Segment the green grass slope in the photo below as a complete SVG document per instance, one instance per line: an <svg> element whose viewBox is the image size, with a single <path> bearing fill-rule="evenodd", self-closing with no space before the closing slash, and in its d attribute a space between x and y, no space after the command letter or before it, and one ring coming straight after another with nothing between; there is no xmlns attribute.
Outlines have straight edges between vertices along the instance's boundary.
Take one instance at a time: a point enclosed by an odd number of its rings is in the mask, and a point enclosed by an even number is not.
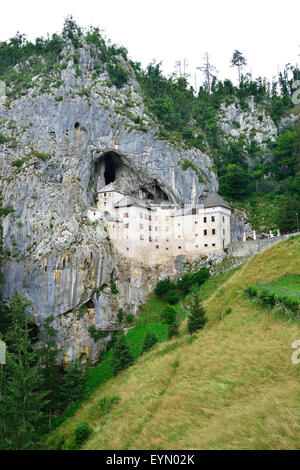
<svg viewBox="0 0 300 470"><path fill-rule="evenodd" d="M73 438L75 428L79 423L87 421L92 427L92 434L83 448L88 449L294 449L300 447L300 365L294 365L291 360L293 340L300 339L300 322L276 316L247 298L243 289L253 284L273 281L287 273L300 273L300 236L275 245L264 252L251 258L246 264L231 275L222 275L222 283L213 278L203 289L201 296L208 313L209 322L203 330L191 337L187 334L185 323L181 327L180 338L158 344L153 350L139 358L133 366L100 386L71 418L64 423L49 436L49 445L53 448L64 435L66 449ZM101 398L119 396L120 400L106 415L99 414L98 402ZM224 317L224 312L230 307L233 313Z"/></svg>

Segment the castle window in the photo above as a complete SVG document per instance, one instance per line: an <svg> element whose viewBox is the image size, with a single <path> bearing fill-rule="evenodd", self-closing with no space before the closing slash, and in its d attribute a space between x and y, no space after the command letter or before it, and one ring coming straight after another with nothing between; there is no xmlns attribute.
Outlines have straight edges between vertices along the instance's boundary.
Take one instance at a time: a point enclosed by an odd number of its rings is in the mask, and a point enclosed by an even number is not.
<svg viewBox="0 0 300 470"><path fill-rule="evenodd" d="M181 246L178 246L178 249L181 249Z"/></svg>
<svg viewBox="0 0 300 470"><path fill-rule="evenodd" d="M149 231L152 231L152 227L153 226L149 225Z"/></svg>
<svg viewBox="0 0 300 470"><path fill-rule="evenodd" d="M180 223L178 223L178 226L180 226Z"/></svg>
<svg viewBox="0 0 300 470"><path fill-rule="evenodd" d="M195 215L196 213L196 208L192 208L192 215Z"/></svg>
<svg viewBox="0 0 300 470"><path fill-rule="evenodd" d="M215 216L212 216L211 219L212 222L215 222Z"/></svg>
<svg viewBox="0 0 300 470"><path fill-rule="evenodd" d="M206 247L208 247L208 244L203 245Z"/></svg>
<svg viewBox="0 0 300 470"><path fill-rule="evenodd" d="M156 225L155 230L156 231L158 231L158 227Z"/></svg>
<svg viewBox="0 0 300 470"><path fill-rule="evenodd" d="M129 223L125 223L124 228L129 228Z"/></svg>
<svg viewBox="0 0 300 470"><path fill-rule="evenodd" d="M124 215L123 216L126 218L130 217L129 216L129 213L127 212L122 214Z"/></svg>
<svg viewBox="0 0 300 470"><path fill-rule="evenodd" d="M104 196L105 197L107 197L107 193L105 191Z"/></svg>
<svg viewBox="0 0 300 470"><path fill-rule="evenodd" d="M198 246L200 245L196 245L196 248L200 247Z"/></svg>
<svg viewBox="0 0 300 470"><path fill-rule="evenodd" d="M207 217L204 217L203 222L206 223L207 221Z"/></svg>
<svg viewBox="0 0 300 470"><path fill-rule="evenodd" d="M152 238L150 236L149 238L149 242L152 242Z"/></svg>
<svg viewBox="0 0 300 470"><path fill-rule="evenodd" d="M207 230L205 228L204 232L204 236L208 235L207 234Z"/></svg>
<svg viewBox="0 0 300 470"><path fill-rule="evenodd" d="M142 233L140 236L140 240L144 240L144 235Z"/></svg>
<svg viewBox="0 0 300 470"><path fill-rule="evenodd" d="M166 251L168 251L168 247L167 246Z"/></svg>
<svg viewBox="0 0 300 470"><path fill-rule="evenodd" d="M225 237L225 229L223 229L223 234Z"/></svg>
<svg viewBox="0 0 300 470"><path fill-rule="evenodd" d="M217 245L214 243L211 245L215 247Z"/></svg>
<svg viewBox="0 0 300 470"><path fill-rule="evenodd" d="M156 245L156 249L159 249L159 245Z"/></svg>
<svg viewBox="0 0 300 470"><path fill-rule="evenodd" d="M140 227L141 230L142 228L143 230L144 226L141 222Z"/></svg>
<svg viewBox="0 0 300 470"><path fill-rule="evenodd" d="M95 211L94 213L94 217L96 215Z"/></svg>
<svg viewBox="0 0 300 470"><path fill-rule="evenodd" d="M149 215L149 221L153 220L152 219L151 215Z"/></svg>
<svg viewBox="0 0 300 470"><path fill-rule="evenodd" d="M198 233L196 233L195 236L198 236Z"/></svg>
<svg viewBox="0 0 300 470"><path fill-rule="evenodd" d="M224 224L225 220L224 216L223 215L222 220Z"/></svg>
<svg viewBox="0 0 300 470"><path fill-rule="evenodd" d="M216 230L214 229L212 229L212 234L215 235L216 234Z"/></svg>
<svg viewBox="0 0 300 470"><path fill-rule="evenodd" d="M106 202L104 202L104 206L106 206Z"/></svg>
<svg viewBox="0 0 300 470"><path fill-rule="evenodd" d="M181 238L180 234L179 236L178 234L178 238Z"/></svg>
<svg viewBox="0 0 300 470"><path fill-rule="evenodd" d="M75 129L79 129L80 125L79 122L76 122L74 126Z"/></svg>
<svg viewBox="0 0 300 470"><path fill-rule="evenodd" d="M140 218L143 219L143 214L141 213L139 213Z"/></svg>
<svg viewBox="0 0 300 470"><path fill-rule="evenodd" d="M199 223L197 222L199 221L195 221L195 224Z"/></svg>

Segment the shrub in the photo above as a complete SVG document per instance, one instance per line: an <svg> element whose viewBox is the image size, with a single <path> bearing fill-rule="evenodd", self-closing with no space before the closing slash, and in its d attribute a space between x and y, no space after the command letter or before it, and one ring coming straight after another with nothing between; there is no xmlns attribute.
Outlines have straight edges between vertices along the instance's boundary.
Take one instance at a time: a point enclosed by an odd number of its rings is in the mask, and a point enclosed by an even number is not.
<svg viewBox="0 0 300 470"><path fill-rule="evenodd" d="M165 295L163 298L163 300L171 305L172 305L176 304L179 300L179 297L178 293L174 290L169 290Z"/></svg>
<svg viewBox="0 0 300 470"><path fill-rule="evenodd" d="M26 160L26 158L19 158L17 159L12 162L12 166L17 167L17 168L21 167Z"/></svg>
<svg viewBox="0 0 300 470"><path fill-rule="evenodd" d="M278 301L282 300L281 301L285 307L292 311L292 312L297 313L299 310L299 303L297 299L293 297L289 296L283 296L279 299L278 297Z"/></svg>
<svg viewBox="0 0 300 470"><path fill-rule="evenodd" d="M168 277L167 279L159 281L158 281L156 286L154 290L156 296L160 298L164 297L165 294L170 290L175 290L175 283L173 283Z"/></svg>
<svg viewBox="0 0 300 470"><path fill-rule="evenodd" d="M143 343L141 354L142 354L148 351L156 344L157 344L158 340L155 334L149 331L148 331Z"/></svg>
<svg viewBox="0 0 300 470"><path fill-rule="evenodd" d="M225 310L225 314L226 316L231 314L232 313L232 309L230 307Z"/></svg>
<svg viewBox="0 0 300 470"><path fill-rule="evenodd" d="M188 332L191 334L198 330L202 329L205 325L207 322L206 313L204 309L200 303L198 298L199 297L195 296L192 301L190 311L187 322Z"/></svg>
<svg viewBox="0 0 300 470"><path fill-rule="evenodd" d="M200 285L204 283L210 276L210 272L207 268L203 267L198 271L194 273L188 273L182 276L177 282L177 283L176 287L186 295L191 291L192 286Z"/></svg>
<svg viewBox="0 0 300 470"><path fill-rule="evenodd" d="M189 292L193 282L192 279L192 275L190 274L184 274L177 282L177 283L176 287L185 295L187 295Z"/></svg>
<svg viewBox="0 0 300 470"><path fill-rule="evenodd" d="M117 288L115 283L112 283L111 286L111 293L114 294L118 294L119 292Z"/></svg>
<svg viewBox="0 0 300 470"><path fill-rule="evenodd" d="M207 280L209 279L210 275L210 273L208 269L204 267L192 275L192 283L195 284L201 285L202 284Z"/></svg>
<svg viewBox="0 0 300 470"><path fill-rule="evenodd" d="M126 322L129 324L133 323L133 322L135 318L133 314L132 313L128 313L126 316Z"/></svg>
<svg viewBox="0 0 300 470"><path fill-rule="evenodd" d="M74 434L75 436L75 443L79 446L83 445L88 439L92 431L92 429L89 423L85 422L81 423L76 427Z"/></svg>
<svg viewBox="0 0 300 470"><path fill-rule="evenodd" d="M259 292L258 296L260 300L264 306L268 306L272 307L275 305L276 301L275 294L271 293L268 289L264 289Z"/></svg>
<svg viewBox="0 0 300 470"><path fill-rule="evenodd" d="M100 330L101 329L97 329L95 325L91 325L88 329L88 331L90 334L90 335L95 343L101 338L104 338L108 336L109 334L109 332L105 332Z"/></svg>
<svg viewBox="0 0 300 470"><path fill-rule="evenodd" d="M249 286L245 291L245 292L248 296L252 298L256 296L257 294L257 289L253 286Z"/></svg>
<svg viewBox="0 0 300 470"><path fill-rule="evenodd" d="M129 76L128 71L118 64L109 63L107 67L109 72L110 82L118 88L122 88L125 83L127 83Z"/></svg>
<svg viewBox="0 0 300 470"><path fill-rule="evenodd" d="M105 396L106 397L101 398L98 403L96 409L97 407L97 410L98 414L102 416L107 414L110 412L114 405L118 404L120 400L119 396L114 396L110 398Z"/></svg>
<svg viewBox="0 0 300 470"><path fill-rule="evenodd" d="M9 141L9 137L6 136L0 132L0 145L1 145Z"/></svg>

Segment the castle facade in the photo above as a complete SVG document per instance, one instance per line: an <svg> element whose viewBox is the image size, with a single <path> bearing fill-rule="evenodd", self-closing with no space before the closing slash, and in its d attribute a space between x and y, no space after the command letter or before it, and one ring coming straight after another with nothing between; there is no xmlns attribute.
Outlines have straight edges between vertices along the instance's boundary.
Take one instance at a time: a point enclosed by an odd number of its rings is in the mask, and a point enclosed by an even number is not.
<svg viewBox="0 0 300 470"><path fill-rule="evenodd" d="M187 204L183 206L166 202L156 204L148 200L144 200L123 194L119 191L114 183L110 183L98 192L97 208L89 207L87 215L91 221L104 220L106 225L109 236L115 247L125 256L134 258L150 264L158 264L166 261L181 254L192 256L196 254L206 254L217 251L222 252L227 248L230 242L230 224L231 210L229 205L218 193L213 193L205 199L203 204L191 205Z"/></svg>

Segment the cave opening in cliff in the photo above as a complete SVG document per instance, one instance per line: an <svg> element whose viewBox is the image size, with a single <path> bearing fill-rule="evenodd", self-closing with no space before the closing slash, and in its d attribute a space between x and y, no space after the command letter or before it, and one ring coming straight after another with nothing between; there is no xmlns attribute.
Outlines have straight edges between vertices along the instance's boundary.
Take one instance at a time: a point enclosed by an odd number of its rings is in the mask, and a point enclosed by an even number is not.
<svg viewBox="0 0 300 470"><path fill-rule="evenodd" d="M156 198L165 201L169 201L169 199L167 195L162 189L159 185L155 185L154 189Z"/></svg>
<svg viewBox="0 0 300 470"><path fill-rule="evenodd" d="M119 156L113 152L109 152L103 157L104 163L104 168L105 166L104 175L105 183L106 185L116 180L116 173L118 169L121 165L121 161Z"/></svg>
<svg viewBox="0 0 300 470"><path fill-rule="evenodd" d="M141 188L139 191L139 197L143 199L152 200L153 200L157 202L165 201L169 201L169 197L167 195L163 190L158 184L154 184L156 185L149 187L151 188Z"/></svg>

